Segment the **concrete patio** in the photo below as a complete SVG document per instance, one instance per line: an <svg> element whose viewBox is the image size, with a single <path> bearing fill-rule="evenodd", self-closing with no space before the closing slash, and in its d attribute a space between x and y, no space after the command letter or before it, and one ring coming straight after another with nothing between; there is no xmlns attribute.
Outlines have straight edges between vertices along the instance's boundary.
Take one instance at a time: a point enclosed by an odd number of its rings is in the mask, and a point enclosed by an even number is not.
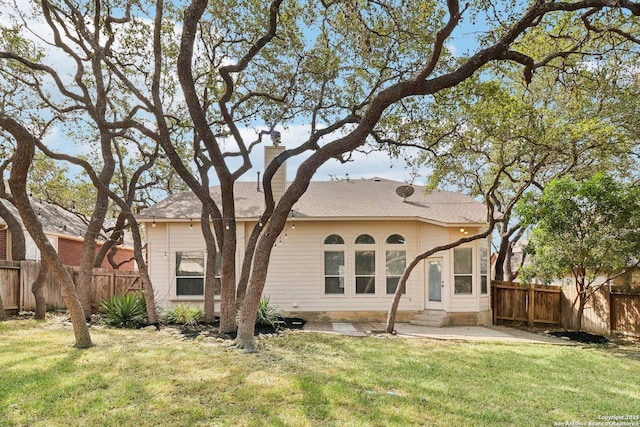
<svg viewBox="0 0 640 427"><path fill-rule="evenodd" d="M458 326L437 328L413 325L406 323L395 323L396 336L408 338L426 338L443 340L472 341L511 342L568 345L576 345L562 339L501 326ZM385 329L386 324L371 322L356 323L336 322L307 322L303 330L338 334L357 337L369 336Z"/></svg>

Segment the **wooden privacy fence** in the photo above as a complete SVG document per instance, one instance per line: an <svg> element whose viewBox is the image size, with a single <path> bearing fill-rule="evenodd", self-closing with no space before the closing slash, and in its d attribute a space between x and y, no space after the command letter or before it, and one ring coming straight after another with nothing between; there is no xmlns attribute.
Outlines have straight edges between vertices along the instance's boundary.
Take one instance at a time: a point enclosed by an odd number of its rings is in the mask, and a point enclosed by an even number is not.
<svg viewBox="0 0 640 427"><path fill-rule="evenodd" d="M632 294L610 293L610 320L611 330L628 333L640 336L640 294Z"/></svg>
<svg viewBox="0 0 640 427"><path fill-rule="evenodd" d="M0 261L0 291L5 310L11 312L35 310L35 299L31 291L31 286L38 274L40 267L40 263L35 261ZM131 292L138 292L142 289L138 271L113 270L96 268L93 273L90 296L91 300L92 312L97 312L99 303L103 299ZM54 279L51 270L45 282L44 292L48 309L67 309L62 296L60 284ZM76 283L79 273L79 267L66 267Z"/></svg>
<svg viewBox="0 0 640 427"><path fill-rule="evenodd" d="M510 326L526 324L531 327L536 324L553 325L568 329L575 328L577 316L577 307L573 305L576 295L576 291L574 286L519 285L515 283L510 284L506 282L492 281L492 300L493 324ZM599 334L618 332L636 335L640 335L640 294L627 294L612 292L605 286L597 290L592 296L585 307L582 322L582 330Z"/></svg>
<svg viewBox="0 0 640 427"><path fill-rule="evenodd" d="M512 325L525 323L529 326L533 326L537 323L559 325L561 321L561 288L530 284L521 286L511 283L496 281L492 281L492 298L493 324Z"/></svg>

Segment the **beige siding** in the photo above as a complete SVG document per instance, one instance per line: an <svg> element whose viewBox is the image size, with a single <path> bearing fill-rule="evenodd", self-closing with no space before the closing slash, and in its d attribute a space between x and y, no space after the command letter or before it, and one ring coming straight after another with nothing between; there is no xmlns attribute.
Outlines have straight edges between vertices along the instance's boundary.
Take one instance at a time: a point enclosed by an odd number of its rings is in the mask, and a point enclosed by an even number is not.
<svg viewBox="0 0 640 427"><path fill-rule="evenodd" d="M390 234L401 234L406 238L407 263L416 254L418 243L415 224L407 221L382 222L372 221L363 221L355 225L342 222L309 222L297 221L295 230L289 227L281 237L282 244L274 248L264 293L276 305L286 311L353 311L364 310L387 311L393 295L386 295L385 271L386 239ZM369 234L375 239L376 263L376 293L371 295L356 295L355 288L354 264L355 238L361 234ZM324 239L331 234L338 234L346 241L344 246L346 270L344 295L324 295ZM420 266L412 276L407 285L407 292L401 300L400 310L417 310L423 308L421 299L423 290L418 279L423 274Z"/></svg>
<svg viewBox="0 0 640 427"><path fill-rule="evenodd" d="M171 273L169 262L170 258L169 251L167 244L167 231L170 226L165 223L158 223L156 227L147 227L147 234L148 248L147 246L150 276L154 289L156 301L160 306L165 307L169 305L171 289L170 279Z"/></svg>
<svg viewBox="0 0 640 427"><path fill-rule="evenodd" d="M454 276L453 264L448 270L449 279L448 281L449 285L448 292L450 299L450 305L447 311L469 313L473 312L486 311L490 309L490 300L489 295L481 295L480 268L480 248L483 246L488 247L488 240L484 239L479 239L462 245L459 247L469 247L473 249L473 287L471 295L456 295L453 288ZM450 241L456 240L466 235L457 228L449 232ZM467 229L466 231L470 234L478 233L478 229ZM453 249L448 251L450 259L453 260Z"/></svg>
<svg viewBox="0 0 640 427"><path fill-rule="evenodd" d="M148 248L151 277L157 301L161 307L170 306L172 301L177 301L175 285L175 267L176 251L205 251L205 244L200 229L199 223L194 221L193 227L188 223L158 223L156 227L148 227L147 232L149 244ZM202 301L202 297L179 297L180 301Z"/></svg>
<svg viewBox="0 0 640 427"><path fill-rule="evenodd" d="M176 258L176 252L185 251L205 251L206 247L200 228L200 223L194 221L192 228L190 223L160 223L154 228L148 227L147 233L149 245L149 257L150 273L157 301L161 307L169 307L176 302L203 302L203 297L176 296L176 282L175 278ZM237 277L240 273L241 260L244 255L245 238L244 229L239 224L237 234Z"/></svg>
<svg viewBox="0 0 640 427"><path fill-rule="evenodd" d="M384 242L392 234L401 234L406 240L407 264L418 254L436 246L458 238L459 230L451 231L438 226L405 220L391 221L359 221L351 224L340 221L305 221L299 218L293 229L291 221L282 234L278 245L273 250L264 293L274 305L286 312L386 312L389 308L393 295L386 295L385 270L386 249L400 249L388 247ZM156 227L147 227L149 265L158 303L162 307L167 307L179 301L201 302L203 298L178 299L175 294L175 252L181 251L205 250L205 245L198 224L194 223L193 229L186 223L158 223ZM453 294L452 251L444 251L433 256L442 260L444 285L443 296L443 310L453 312L469 312L486 311L489 307L489 296L480 296L479 263L479 245L486 241L478 241L467 244L474 248L474 293L469 296L457 296ZM345 241L344 249L346 266L344 295L324 295L324 239L331 234L339 234ZM376 293L372 295L356 295L355 290L355 238L361 234L369 234L375 238L376 264ZM424 261L413 272L407 284L407 292L401 299L400 310L417 311L425 309L426 285ZM239 275L246 242L244 237L250 234L253 224L238 227L238 255L237 266Z"/></svg>
<svg viewBox="0 0 640 427"><path fill-rule="evenodd" d="M478 312L478 300L477 296L473 295L469 296L469 295L460 296L462 295L454 295L451 299L450 312Z"/></svg>

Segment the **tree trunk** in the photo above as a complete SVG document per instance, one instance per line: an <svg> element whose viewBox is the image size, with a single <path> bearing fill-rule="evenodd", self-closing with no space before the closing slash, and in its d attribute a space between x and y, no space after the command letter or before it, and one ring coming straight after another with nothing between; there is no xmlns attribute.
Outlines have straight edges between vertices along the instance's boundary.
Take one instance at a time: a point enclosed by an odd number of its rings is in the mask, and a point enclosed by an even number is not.
<svg viewBox="0 0 640 427"><path fill-rule="evenodd" d="M38 275L36 279L33 283L31 289L35 299L35 319L40 320L44 320L46 313L46 301L44 291L45 286L47 277L49 272L48 262L43 258L40 263L40 269Z"/></svg>
<svg viewBox="0 0 640 427"><path fill-rule="evenodd" d="M147 322L155 326L159 330L159 325L157 317L157 310L155 304L155 294L148 270L148 267L142 252L142 239L140 232L139 225L133 214L129 214L129 222L134 244L134 257L137 263L142 283L147 312Z"/></svg>
<svg viewBox="0 0 640 427"><path fill-rule="evenodd" d="M80 348L88 348L92 346L92 343L83 308L81 304L72 278L60 260L55 251L49 244L50 249L47 249L43 243L43 247L38 246L44 258L52 267L53 275L61 285L61 289L64 301L71 319L76 340L75 347Z"/></svg>
<svg viewBox="0 0 640 427"><path fill-rule="evenodd" d="M494 278L498 281L503 281L505 276L505 264L508 260L508 255L507 253L509 249L510 243L509 236L505 233L501 233L500 241L500 245L497 254L495 262L495 274Z"/></svg>
<svg viewBox="0 0 640 427"><path fill-rule="evenodd" d="M223 218L223 240L221 250L222 261L221 270L220 327L220 333L232 333L237 330L236 309L235 299L236 293L236 247L237 241L235 215L234 184L232 181L225 184L221 183L222 206Z"/></svg>
<svg viewBox="0 0 640 427"><path fill-rule="evenodd" d="M157 329L159 329L159 325L157 316L157 312L155 304L155 296L153 287L149 276L148 271L146 264L142 267L140 267L140 263L138 263L140 276L142 281L143 289L147 312L147 322L152 325L156 326Z"/></svg>
<svg viewBox="0 0 640 427"><path fill-rule="evenodd" d="M584 308L586 304L586 301L584 301L582 295L579 300L577 315L576 320L576 329L577 331L581 331Z"/></svg>
<svg viewBox="0 0 640 427"><path fill-rule="evenodd" d="M95 256L94 261L94 268L100 268L102 264L105 257L107 257L111 250L117 246L117 242L123 238L124 232L126 214L125 216L122 212L118 217L110 236L109 235L109 240L105 242L100 248ZM111 259L108 260L114 269L118 269L114 265Z"/></svg>
<svg viewBox="0 0 640 427"><path fill-rule="evenodd" d="M72 278L64 267L58 255L46 236L31 205L26 189L26 182L28 171L33 159L35 148L35 137L25 128L13 119L0 113L0 126L12 134L17 144L9 180L9 185L17 208L26 228L40 251L43 259L48 263L53 272L55 278L60 283L63 298L67 307L72 323L76 342L75 346L79 348L86 348L91 347L92 343L88 327L85 321L84 312L74 285Z"/></svg>
<svg viewBox="0 0 640 427"><path fill-rule="evenodd" d="M258 351L257 343L254 335L257 311L262 294L262 290L264 286L251 286L251 282L262 283L266 282L266 272L268 264L268 258L257 254L254 260L254 268L261 270L252 274L251 281L244 299L239 321L236 342L236 347L244 350L245 353L254 353Z"/></svg>
<svg viewBox="0 0 640 427"><path fill-rule="evenodd" d="M236 291L235 286L235 241L232 248L229 247L232 245L225 240L222 252L221 294L220 321L220 333L231 333L237 331L235 296Z"/></svg>
<svg viewBox="0 0 640 427"><path fill-rule="evenodd" d="M81 254L79 269L76 286L77 290L85 315L86 320L90 319L91 313L91 287L96 249L96 238L101 232L108 207L109 198L105 192L98 190L98 194L96 199L95 208L85 234Z"/></svg>
<svg viewBox="0 0 640 427"><path fill-rule="evenodd" d="M387 321L385 332L390 333L394 332L395 323L397 315L397 311L403 290L406 286L406 283L412 271L422 260L430 255L425 253L414 258L410 264L405 269L398 282L397 288L395 292L391 307L388 312Z"/></svg>
<svg viewBox="0 0 640 427"><path fill-rule="evenodd" d="M504 280L510 283L514 281L518 275L518 271L514 272L511 265L513 256L513 242L510 242L507 247L507 251L504 266ZM522 255L524 260L525 253L523 253Z"/></svg>
<svg viewBox="0 0 640 427"><path fill-rule="evenodd" d="M213 250L207 249L207 259L206 257L207 266L205 274L204 293L204 312L203 321L207 324L213 324L215 321L215 303L216 275L215 267L216 263L217 253L214 246Z"/></svg>
<svg viewBox="0 0 640 427"><path fill-rule="evenodd" d="M23 261L26 257L26 243L22 225L19 221L4 204L3 202L0 202L0 217L3 218L11 235L11 260L16 261Z"/></svg>
<svg viewBox="0 0 640 427"><path fill-rule="evenodd" d="M250 273L256 246L259 237L262 230L266 215L264 215L254 227L245 247L243 263L241 269L240 276L236 291L236 309L240 310L243 304L250 275Z"/></svg>
<svg viewBox="0 0 640 427"><path fill-rule="evenodd" d="M578 306L576 315L575 324L576 330L580 331L582 327L582 319L584 310L587 300L586 288L585 283L585 278L581 271L577 270L574 270L575 289L577 294L572 305L572 312L577 302Z"/></svg>
<svg viewBox="0 0 640 427"><path fill-rule="evenodd" d="M204 291L204 315L203 319L204 323L211 324L215 322L215 298L216 276L216 272L217 250L215 242L215 238L210 226L209 215L204 205L201 214L201 230L205 240L207 251L205 276Z"/></svg>
<svg viewBox="0 0 640 427"><path fill-rule="evenodd" d="M247 353L253 353L258 351L257 343L254 336L257 311L259 305L266 280L267 271L270 257L273 246L286 221L288 214L288 208L285 213L280 212L279 215L273 217L257 246L253 262L253 267L250 279L244 299L239 321L236 342L236 347L243 350Z"/></svg>

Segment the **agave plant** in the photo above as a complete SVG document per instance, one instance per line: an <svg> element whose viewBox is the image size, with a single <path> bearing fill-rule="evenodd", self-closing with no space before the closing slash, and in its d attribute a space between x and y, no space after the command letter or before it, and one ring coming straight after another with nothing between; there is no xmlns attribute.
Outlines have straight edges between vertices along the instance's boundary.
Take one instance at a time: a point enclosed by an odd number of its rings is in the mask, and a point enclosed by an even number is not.
<svg viewBox="0 0 640 427"><path fill-rule="evenodd" d="M257 324L265 325L269 325L275 329L280 329L283 322L280 318L280 311L274 306L270 304L268 297L263 297L260 302L258 307L256 321Z"/></svg>
<svg viewBox="0 0 640 427"><path fill-rule="evenodd" d="M145 323L146 315L146 304L143 296L136 294L127 294L123 295L116 295L109 299L103 300L100 303L101 311L105 318L105 323L110 326L120 328L135 328Z"/></svg>

